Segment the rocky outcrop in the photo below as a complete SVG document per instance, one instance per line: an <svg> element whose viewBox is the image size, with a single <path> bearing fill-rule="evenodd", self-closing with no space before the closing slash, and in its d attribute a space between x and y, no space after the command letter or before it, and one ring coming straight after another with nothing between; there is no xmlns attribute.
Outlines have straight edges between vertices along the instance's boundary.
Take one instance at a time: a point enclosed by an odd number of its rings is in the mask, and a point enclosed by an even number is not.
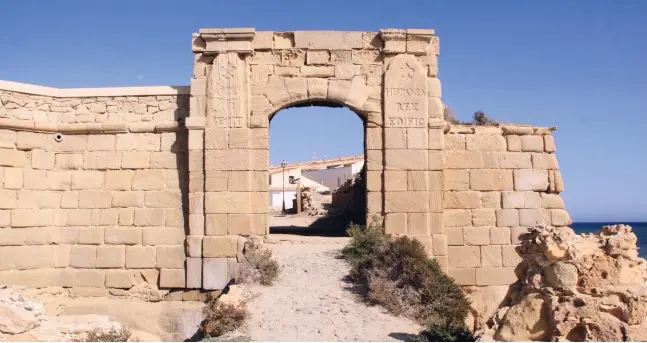
<svg viewBox="0 0 647 343"><path fill-rule="evenodd" d="M519 281L512 286L505 300L480 334L483 341L647 341L647 261L638 257L637 239L629 226L623 225L604 226L598 234L577 235L569 228L535 228L524 236L517 250L523 260L516 269Z"/></svg>
<svg viewBox="0 0 647 343"><path fill-rule="evenodd" d="M98 315L77 315L49 316L46 307L39 301L27 298L16 289L5 288L0 290L0 341L29 341L48 342L78 341L84 339L88 332L98 329L104 331L121 328L121 324L112 320L108 316Z"/></svg>

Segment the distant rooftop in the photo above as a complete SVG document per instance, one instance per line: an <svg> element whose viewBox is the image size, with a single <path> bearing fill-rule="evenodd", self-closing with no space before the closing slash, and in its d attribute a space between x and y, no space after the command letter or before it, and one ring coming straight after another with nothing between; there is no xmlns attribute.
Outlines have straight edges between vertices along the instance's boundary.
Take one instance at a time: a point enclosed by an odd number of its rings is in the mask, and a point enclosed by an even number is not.
<svg viewBox="0 0 647 343"><path fill-rule="evenodd" d="M358 162L364 161L364 155L358 155L354 156L350 156L331 159L321 160L317 160L287 164L286 170L298 169L307 170L316 170L338 165L345 165L352 164ZM270 165L270 173L278 172L284 169L280 166L274 166Z"/></svg>

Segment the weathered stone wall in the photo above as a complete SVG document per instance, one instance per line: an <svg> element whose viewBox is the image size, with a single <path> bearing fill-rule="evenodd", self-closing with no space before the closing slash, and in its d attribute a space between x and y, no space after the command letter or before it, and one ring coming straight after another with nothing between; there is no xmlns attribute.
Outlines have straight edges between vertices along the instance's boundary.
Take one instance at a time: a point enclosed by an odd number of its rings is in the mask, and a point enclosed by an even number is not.
<svg viewBox="0 0 647 343"><path fill-rule="evenodd" d="M444 220L448 250L448 272L459 284L467 286L486 286L509 285L516 281L514 270L521 260L515 249L520 234L542 223L559 227L571 225L571 221L559 193L563 191L563 184L556 157L554 140L550 129L519 126L485 127L455 126L445 135L444 205Z"/></svg>
<svg viewBox="0 0 647 343"><path fill-rule="evenodd" d="M141 279L163 288L222 290L235 276L245 236L267 235L269 147L269 121L280 109L305 105L346 106L364 120L365 134L367 222L381 216L388 234L409 235L419 239L433 258L470 293L474 306L473 316L487 312L478 304L496 302L516 279L514 269L520 260L514 249L520 233L540 222L558 227L571 225L559 193L563 190L551 129L520 126L483 127L451 126L444 122L437 62L440 44L433 30L382 30L378 32L257 32L253 29L205 29L193 36L194 72L190 87L158 87L86 89L55 89L0 81L0 283L36 286L60 285L76 289L83 294L121 294Z"/></svg>
<svg viewBox="0 0 647 343"><path fill-rule="evenodd" d="M8 90L0 93L0 283L34 287L55 286L71 287L79 295L108 295L108 288L127 289L143 279L159 287L184 287L184 249L187 202L188 167L186 134L181 121L188 115L188 96L176 91L164 89L164 95L132 96L96 96L66 97L34 95ZM23 91L35 91L28 86L11 84L7 87ZM141 89L117 89L122 93L142 93ZM35 89L43 94L52 89Z"/></svg>

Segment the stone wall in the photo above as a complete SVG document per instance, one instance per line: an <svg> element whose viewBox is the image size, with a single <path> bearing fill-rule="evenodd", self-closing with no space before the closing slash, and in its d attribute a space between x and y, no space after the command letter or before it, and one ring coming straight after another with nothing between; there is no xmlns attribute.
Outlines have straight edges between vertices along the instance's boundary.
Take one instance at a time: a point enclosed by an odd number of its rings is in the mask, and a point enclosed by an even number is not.
<svg viewBox="0 0 647 343"><path fill-rule="evenodd" d="M303 105L347 106L364 120L367 222L381 216L386 233L419 238L429 253L479 303L478 297L503 298L507 286L516 280L514 269L520 260L514 249L520 233L540 223L561 227L571 225L559 193L563 190L551 129L522 126L478 127L445 124L438 69L439 41L433 30L382 30L378 32L257 32L253 29L205 29L193 35L194 69L190 87L155 87L87 89L57 89L0 81L0 283L33 286L62 285L86 294L118 294L143 280L165 289L221 290L234 278L245 236L267 235L269 122L280 109Z"/></svg>
<svg viewBox="0 0 647 343"><path fill-rule="evenodd" d="M71 287L77 294L108 295L108 288L129 289L141 279L162 287L184 287L185 231L187 224L187 136L182 124L188 113L188 96L186 90L161 87L69 91L59 95L56 90L4 82L0 97L0 283L34 287L55 286ZM111 92L133 95L125 96L88 96L84 94L107 94ZM50 93L54 96L28 94L22 92ZM161 95L137 95L150 93Z"/></svg>
<svg viewBox="0 0 647 343"><path fill-rule="evenodd" d="M516 281L514 270L521 260L514 248L519 242L519 235L540 224L550 225L558 227L571 225L571 221L559 193L563 191L563 184L555 153L555 145L551 129L519 126L486 127L454 126L446 133L444 156L445 161L444 180L444 211L443 215L448 249L448 272L459 284L467 286L487 286L510 285Z"/></svg>

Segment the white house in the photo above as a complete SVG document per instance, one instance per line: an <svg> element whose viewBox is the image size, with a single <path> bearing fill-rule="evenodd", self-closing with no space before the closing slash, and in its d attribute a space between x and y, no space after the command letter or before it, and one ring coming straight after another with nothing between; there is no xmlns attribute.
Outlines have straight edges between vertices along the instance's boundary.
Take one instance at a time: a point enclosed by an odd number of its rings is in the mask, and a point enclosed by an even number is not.
<svg viewBox="0 0 647 343"><path fill-rule="evenodd" d="M285 169L279 166L271 166L269 179L270 185L270 207L277 208L281 208L281 203L283 199L283 187L285 187L285 203L286 209L292 208L293 201L296 197L297 188L296 181L299 180L302 187L308 187L320 191L332 191L361 171L364 164L364 155L324 160L320 160L291 164L286 165Z"/></svg>

